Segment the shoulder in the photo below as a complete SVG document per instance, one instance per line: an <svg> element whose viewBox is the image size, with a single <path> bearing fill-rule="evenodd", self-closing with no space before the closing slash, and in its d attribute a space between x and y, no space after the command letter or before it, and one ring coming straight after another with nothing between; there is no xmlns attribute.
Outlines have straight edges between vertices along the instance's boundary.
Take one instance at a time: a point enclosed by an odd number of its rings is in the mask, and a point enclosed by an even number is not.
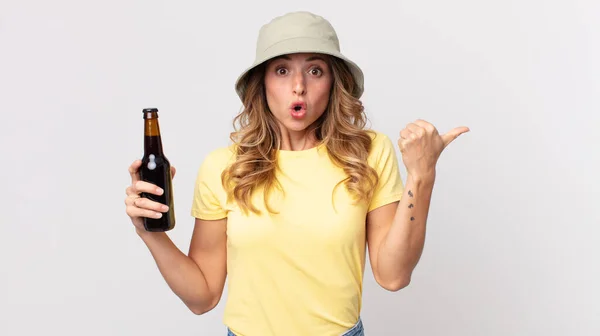
<svg viewBox="0 0 600 336"><path fill-rule="evenodd" d="M381 159L391 155L395 155L395 147L394 143L388 135L380 131L374 130L370 129L372 130L368 130L372 140L369 156L369 160L375 163Z"/></svg>
<svg viewBox="0 0 600 336"><path fill-rule="evenodd" d="M204 173L215 173L219 174L230 164L234 161L235 157L235 148L233 144L228 146L223 146L215 148L206 153L200 166L200 171Z"/></svg>
<svg viewBox="0 0 600 336"><path fill-rule="evenodd" d="M373 142L374 147L388 146L393 143L392 142L391 138L386 134L380 131L372 129L368 129L367 131L370 135Z"/></svg>
<svg viewBox="0 0 600 336"><path fill-rule="evenodd" d="M211 150L205 155L203 164L204 163L212 165L219 165L226 164L234 159L235 153L235 149L233 144L228 146L224 146L215 148Z"/></svg>

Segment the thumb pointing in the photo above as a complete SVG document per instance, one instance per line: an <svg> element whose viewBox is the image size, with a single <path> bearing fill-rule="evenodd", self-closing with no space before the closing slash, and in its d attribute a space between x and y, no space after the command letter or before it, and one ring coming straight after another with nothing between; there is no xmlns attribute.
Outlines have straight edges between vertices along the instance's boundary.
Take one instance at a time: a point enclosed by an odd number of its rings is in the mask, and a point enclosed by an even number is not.
<svg viewBox="0 0 600 336"><path fill-rule="evenodd" d="M441 136L443 141L444 147L448 146L449 144L459 136L464 133L468 132L471 130L467 127L463 126L464 127L458 127L451 130L445 134Z"/></svg>

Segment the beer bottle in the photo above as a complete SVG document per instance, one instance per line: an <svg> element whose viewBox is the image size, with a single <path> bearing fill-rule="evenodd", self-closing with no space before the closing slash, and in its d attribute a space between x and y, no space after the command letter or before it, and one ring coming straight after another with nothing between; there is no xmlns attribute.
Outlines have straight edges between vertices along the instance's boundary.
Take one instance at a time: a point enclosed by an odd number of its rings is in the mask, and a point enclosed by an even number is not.
<svg viewBox="0 0 600 336"><path fill-rule="evenodd" d="M139 170L140 179L147 182L154 184L163 189L162 195L158 195L146 193L142 193L141 196L160 203L169 206L168 212L164 213L161 218L143 218L145 231L161 232L168 231L174 228L175 221L171 168L171 164L164 154L158 119L158 109L154 108L143 108L144 130L144 152L142 160L142 164Z"/></svg>

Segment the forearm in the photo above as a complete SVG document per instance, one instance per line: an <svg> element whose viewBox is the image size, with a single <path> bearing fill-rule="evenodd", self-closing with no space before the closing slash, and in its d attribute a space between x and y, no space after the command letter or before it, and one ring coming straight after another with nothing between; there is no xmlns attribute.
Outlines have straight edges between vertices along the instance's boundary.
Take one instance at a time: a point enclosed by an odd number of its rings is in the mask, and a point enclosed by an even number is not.
<svg viewBox="0 0 600 336"><path fill-rule="evenodd" d="M201 265L199 265L192 259L181 251L164 232L148 232L141 230L136 231L148 248L156 263L161 274L171 289L186 305L189 309L198 314L203 313L213 308L217 299L211 294L205 277L201 270Z"/></svg>
<svg viewBox="0 0 600 336"><path fill-rule="evenodd" d="M391 287L398 289L407 285L410 280L411 275L421 256L424 245L426 230L426 225L435 176L435 172L426 176L417 177L408 175L403 197L399 203L391 226L380 246L377 260L380 279L386 283L395 284Z"/></svg>

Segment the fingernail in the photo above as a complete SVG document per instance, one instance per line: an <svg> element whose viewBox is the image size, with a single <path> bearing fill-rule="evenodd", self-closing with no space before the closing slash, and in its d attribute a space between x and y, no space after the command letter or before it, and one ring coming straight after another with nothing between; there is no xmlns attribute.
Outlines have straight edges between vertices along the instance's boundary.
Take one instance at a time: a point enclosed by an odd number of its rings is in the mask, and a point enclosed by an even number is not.
<svg viewBox="0 0 600 336"><path fill-rule="evenodd" d="M163 192L163 190L161 188L157 188L156 191L158 194L162 194Z"/></svg>
<svg viewBox="0 0 600 336"><path fill-rule="evenodd" d="M163 205L162 208L163 211L168 211L169 207L167 205Z"/></svg>
<svg viewBox="0 0 600 336"><path fill-rule="evenodd" d="M157 218L161 218L162 217L162 213L158 212L159 213L155 213L155 217Z"/></svg>

